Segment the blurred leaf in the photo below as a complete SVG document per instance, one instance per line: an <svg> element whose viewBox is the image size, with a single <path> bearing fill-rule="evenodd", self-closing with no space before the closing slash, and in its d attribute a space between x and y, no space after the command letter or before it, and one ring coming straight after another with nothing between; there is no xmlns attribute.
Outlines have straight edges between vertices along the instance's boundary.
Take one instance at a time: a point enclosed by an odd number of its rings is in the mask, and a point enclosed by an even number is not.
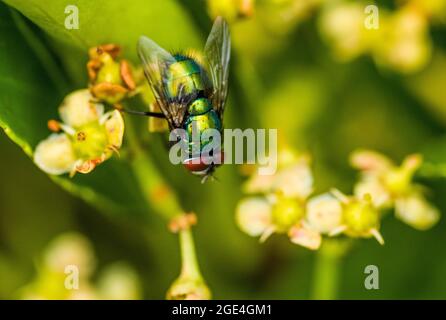
<svg viewBox="0 0 446 320"><path fill-rule="evenodd" d="M446 137L442 136L444 137L437 138L430 142L426 144L423 151L424 159L423 164L418 173L421 176L431 178L439 177L446 178Z"/></svg>
<svg viewBox="0 0 446 320"><path fill-rule="evenodd" d="M172 0L156 1L134 0L130 2L125 1L89 0L74 0L69 2L53 0L42 1L38 0L6 0L5 2L19 11L44 30L55 42L56 49L65 67L75 81L77 85L82 85L86 78L85 66L87 49L100 44L113 42L122 46L124 55L135 63L137 62L136 45L138 38L142 35L148 36L165 48L171 50L186 49L191 47L196 48L201 48L203 44L191 20L177 2ZM79 13L79 29L68 30L65 26L65 19L70 15L65 13L65 9L68 4L77 6ZM170 25L167 28L167 21Z"/></svg>
<svg viewBox="0 0 446 320"><path fill-rule="evenodd" d="M430 65L419 74L409 77L405 82L412 94L413 94L422 102L424 107L430 112L435 119L443 125L446 124L446 90L444 90L444 85L446 81L446 74L444 71L446 67L446 54L440 50L437 50Z"/></svg>

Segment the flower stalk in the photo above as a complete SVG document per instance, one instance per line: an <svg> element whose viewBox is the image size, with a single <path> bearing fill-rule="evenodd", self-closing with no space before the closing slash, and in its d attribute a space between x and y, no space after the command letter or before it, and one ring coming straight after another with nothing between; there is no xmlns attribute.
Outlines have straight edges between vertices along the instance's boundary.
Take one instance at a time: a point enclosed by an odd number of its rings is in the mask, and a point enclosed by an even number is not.
<svg viewBox="0 0 446 320"><path fill-rule="evenodd" d="M211 293L204 280L199 269L195 249L192 233L189 226L180 230L179 235L181 250L181 254L182 266L180 275L173 283L167 293L167 299L172 300L206 300L211 298Z"/></svg>
<svg viewBox="0 0 446 320"><path fill-rule="evenodd" d="M174 218L183 214L183 211L175 194L168 185L164 182L162 177L158 173L157 169L151 160L146 154L140 145L131 118L126 116L126 136L127 142L132 154L131 166L146 200L149 206L150 206L165 219L169 221Z"/></svg>
<svg viewBox="0 0 446 320"><path fill-rule="evenodd" d="M181 272L181 277L186 277L196 279L202 279L197 260L196 254L193 237L190 228L180 231L179 235L181 250L182 267Z"/></svg>
<svg viewBox="0 0 446 320"><path fill-rule="evenodd" d="M316 254L313 283L311 290L311 298L318 300L330 300L337 299L339 285L340 281L342 259L348 251L350 247L350 243L342 240L330 239L331 240L326 240Z"/></svg>

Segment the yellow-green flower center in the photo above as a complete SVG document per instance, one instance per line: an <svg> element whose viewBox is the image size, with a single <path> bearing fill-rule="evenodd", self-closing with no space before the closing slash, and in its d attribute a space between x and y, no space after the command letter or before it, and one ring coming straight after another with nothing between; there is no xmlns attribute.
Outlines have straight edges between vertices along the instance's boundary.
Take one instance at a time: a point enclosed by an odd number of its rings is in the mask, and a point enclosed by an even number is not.
<svg viewBox="0 0 446 320"><path fill-rule="evenodd" d="M370 230L379 228L379 214L378 212L369 201L353 201L345 205L343 216L345 225L347 226L346 234L353 236L365 237L370 235Z"/></svg>
<svg viewBox="0 0 446 320"><path fill-rule="evenodd" d="M297 223L299 220L303 218L305 212L303 206L296 199L288 198L279 198L277 202L273 207L272 216L273 223L275 226L278 232L284 232L288 231L290 227Z"/></svg>
<svg viewBox="0 0 446 320"><path fill-rule="evenodd" d="M97 122L95 121L78 128L72 139L73 145L74 150L77 157L83 160L90 160L98 158L103 154L108 144L107 132L104 126L102 126Z"/></svg>

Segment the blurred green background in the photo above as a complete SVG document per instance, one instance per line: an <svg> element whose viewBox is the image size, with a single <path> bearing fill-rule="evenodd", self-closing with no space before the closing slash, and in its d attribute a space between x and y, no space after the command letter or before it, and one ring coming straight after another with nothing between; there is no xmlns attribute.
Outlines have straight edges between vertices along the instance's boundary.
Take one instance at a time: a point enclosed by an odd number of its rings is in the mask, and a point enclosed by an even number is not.
<svg viewBox="0 0 446 320"><path fill-rule="evenodd" d="M299 150L308 150L313 156L316 192L323 192L334 185L346 193L350 193L357 174L348 165L348 154L358 147L375 149L400 162L408 153L423 152L429 167L418 178L431 189L430 200L446 213L445 184L446 144L446 27L443 19L446 11L437 11L438 17L429 16L428 25L413 46L422 46L427 56L400 66L375 58L373 50L364 50L354 58L337 57L322 25L323 13L335 5L344 5L348 1L270 0L248 1L150 0L117 1L7 0L0 4L0 123L28 154L38 142L47 136L46 121L57 114L57 107L67 92L86 86L87 48L104 43L117 43L123 47L123 55L137 65L136 41L143 33L168 49L202 48L216 14L224 15L230 23L233 46L229 97L225 119L226 128L270 127L279 129L279 138ZM30 158L2 132L0 136L0 299L18 298L18 290L35 279L37 262L51 239L67 231L79 231L91 241L97 260L97 274L110 263L123 260L136 270L144 299L161 299L181 268L177 236L168 232L165 221L147 205L124 158L113 158L87 176L51 180L33 164ZM147 133L145 119L137 119L140 139L159 172L175 190L184 208L197 212L199 223L194 229L197 253L202 272L216 299L302 299L310 297L316 253L291 244L285 237L274 236L264 244L242 233L234 222L235 205L242 196L241 188L244 178L236 166L225 166L217 171L219 181L202 185L182 168L170 165L164 143L164 135ZM387 243L382 247L373 240L358 240L339 266L341 277L337 298L372 299L446 299L446 223L443 218L433 229L423 232L414 230L392 217L383 220L382 233ZM364 289L364 268L372 263L380 269L380 290ZM65 8L69 3L79 7L80 30L64 29ZM392 2L382 1L377 4L389 13L403 9ZM411 37L403 32L400 37Z"/></svg>

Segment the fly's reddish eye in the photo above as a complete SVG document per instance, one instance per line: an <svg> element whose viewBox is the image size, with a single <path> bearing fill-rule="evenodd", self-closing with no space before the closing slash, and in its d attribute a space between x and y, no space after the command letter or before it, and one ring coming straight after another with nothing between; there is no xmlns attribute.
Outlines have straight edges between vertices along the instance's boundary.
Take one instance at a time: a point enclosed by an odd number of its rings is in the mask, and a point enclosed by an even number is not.
<svg viewBox="0 0 446 320"><path fill-rule="evenodd" d="M209 164L204 163L200 157L200 159L196 158L189 158L191 159L186 159L183 163L186 169L192 172L196 172L203 171L209 167Z"/></svg>
<svg viewBox="0 0 446 320"><path fill-rule="evenodd" d="M206 170L212 163L214 166L218 166L224 163L224 153L221 151L209 159L209 157L205 157L203 156L198 159L197 157L195 158L186 159L183 163L186 169L192 172L200 172Z"/></svg>

